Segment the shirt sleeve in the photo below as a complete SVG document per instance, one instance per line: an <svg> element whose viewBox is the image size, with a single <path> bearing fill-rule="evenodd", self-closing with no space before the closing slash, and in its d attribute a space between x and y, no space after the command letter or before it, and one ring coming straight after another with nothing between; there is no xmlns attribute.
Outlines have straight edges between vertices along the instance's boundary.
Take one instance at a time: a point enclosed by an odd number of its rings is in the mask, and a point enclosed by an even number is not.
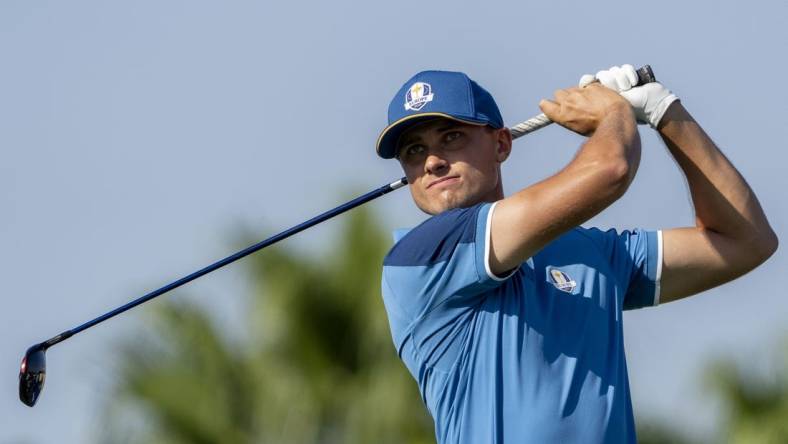
<svg viewBox="0 0 788 444"><path fill-rule="evenodd" d="M610 263L613 272L626 289L623 305L624 310L655 306L659 304L662 261L662 232L637 229L631 231L625 230L619 233L612 229L605 232L595 229L590 230L601 243L603 254Z"/></svg>
<svg viewBox="0 0 788 444"><path fill-rule="evenodd" d="M451 210L432 217L409 232L395 245L384 259L383 276L383 296L393 329L397 323L401 331L405 325L423 316L437 307L448 303L453 306L473 304L480 294L499 285L511 275L500 277L493 274L489 266L489 246L491 218L495 204L486 203L467 208Z"/></svg>

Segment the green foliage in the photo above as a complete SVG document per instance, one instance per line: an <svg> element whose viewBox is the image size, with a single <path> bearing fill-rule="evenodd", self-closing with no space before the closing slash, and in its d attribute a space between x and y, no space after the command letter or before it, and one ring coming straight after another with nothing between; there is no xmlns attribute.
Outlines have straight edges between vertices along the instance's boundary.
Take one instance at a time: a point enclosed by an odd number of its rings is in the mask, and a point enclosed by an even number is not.
<svg viewBox="0 0 788 444"><path fill-rule="evenodd" d="M641 422L636 414L637 430L637 438L638 444L691 444L692 442L682 435L681 432L674 429L663 423L653 422L648 420Z"/></svg>
<svg viewBox="0 0 788 444"><path fill-rule="evenodd" d="M205 311L194 305L160 300L149 312L156 321L150 333L123 344L118 356L121 361L117 389L108 400L105 441L181 443L434 443L433 425L418 394L418 388L397 357L390 336L380 293L381 262L389 243L376 222L362 209L349 214L328 258L315 259L280 248L271 248L246 259L254 291L250 305L246 339L235 345L224 339ZM141 427L123 427L123 418L136 411Z"/></svg>
<svg viewBox="0 0 788 444"><path fill-rule="evenodd" d="M778 350L775 356L782 357L781 365L771 372L772 376L758 376L746 362L725 359L714 362L704 374L704 380L708 389L720 400L725 413L716 436L709 437L702 442L740 444L788 444L788 341L781 352ZM650 443L668 443L685 444L693 442L687 439L680 430L665 423L645 422L638 424L638 439L641 444ZM636 420L641 417L636 414Z"/></svg>
<svg viewBox="0 0 788 444"><path fill-rule="evenodd" d="M780 355L783 359L781 367L774 372L776 378L753 377L751 373L744 372L740 364L729 360L719 361L712 366L709 372L709 383L714 392L720 397L727 412L725 423L726 428L723 442L734 444L783 444L788 443L788 342Z"/></svg>

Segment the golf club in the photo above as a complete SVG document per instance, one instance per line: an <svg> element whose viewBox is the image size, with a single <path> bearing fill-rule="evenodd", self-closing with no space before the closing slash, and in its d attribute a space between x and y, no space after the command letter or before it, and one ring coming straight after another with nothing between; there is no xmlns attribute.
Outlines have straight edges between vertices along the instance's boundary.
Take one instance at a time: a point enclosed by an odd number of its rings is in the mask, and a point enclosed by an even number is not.
<svg viewBox="0 0 788 444"><path fill-rule="evenodd" d="M35 405L43 388L46 376L46 351L51 347L85 330L124 312L244 257L331 218L402 187L408 183L404 176L400 179L380 187L297 225L281 232L216 262L149 293L83 324L28 348L21 363L19 375L19 397L22 402L31 407ZM513 140L544 127L552 123L543 113L510 128ZM656 81L649 64L637 70L639 80L638 85Z"/></svg>

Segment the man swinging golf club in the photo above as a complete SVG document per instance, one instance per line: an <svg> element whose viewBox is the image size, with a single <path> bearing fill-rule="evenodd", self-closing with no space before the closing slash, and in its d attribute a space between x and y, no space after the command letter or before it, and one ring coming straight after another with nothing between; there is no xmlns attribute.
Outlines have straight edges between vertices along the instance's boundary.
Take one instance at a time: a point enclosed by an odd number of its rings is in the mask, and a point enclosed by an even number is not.
<svg viewBox="0 0 788 444"><path fill-rule="evenodd" d="M510 154L512 138L491 95L461 72L424 71L407 81L389 104L389 124L378 138L377 151L382 158L396 158L404 169L416 206L433 216L409 231L396 233L397 241L384 260L382 292L397 352L418 384L423 399L434 420L438 443L619 443L636 441L624 350L622 310L653 306L689 296L740 277L766 260L777 249L777 240L751 188L670 91L658 83L638 84L634 67L625 65L582 77L579 87L556 91L554 99L541 101L540 108L553 121L588 138L571 161L557 174L505 197L499 168ZM641 150L637 123L646 123L658 131L688 181L696 218L694 226L661 230L604 231L578 227L623 195L637 172Z"/></svg>

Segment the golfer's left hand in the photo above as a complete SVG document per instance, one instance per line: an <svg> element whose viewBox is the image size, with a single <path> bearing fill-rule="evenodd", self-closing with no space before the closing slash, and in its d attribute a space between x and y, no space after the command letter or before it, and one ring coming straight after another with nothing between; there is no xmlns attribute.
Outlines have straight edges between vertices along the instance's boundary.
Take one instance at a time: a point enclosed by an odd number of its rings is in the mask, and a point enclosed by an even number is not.
<svg viewBox="0 0 788 444"><path fill-rule="evenodd" d="M596 75L587 74L581 77L579 86L583 87L597 80L603 85L621 94L632 106L638 121L642 123L647 123L656 128L669 106L679 98L660 83L655 82L637 86L638 78L635 68L631 65L626 64L621 66L614 66L606 70L599 71Z"/></svg>

